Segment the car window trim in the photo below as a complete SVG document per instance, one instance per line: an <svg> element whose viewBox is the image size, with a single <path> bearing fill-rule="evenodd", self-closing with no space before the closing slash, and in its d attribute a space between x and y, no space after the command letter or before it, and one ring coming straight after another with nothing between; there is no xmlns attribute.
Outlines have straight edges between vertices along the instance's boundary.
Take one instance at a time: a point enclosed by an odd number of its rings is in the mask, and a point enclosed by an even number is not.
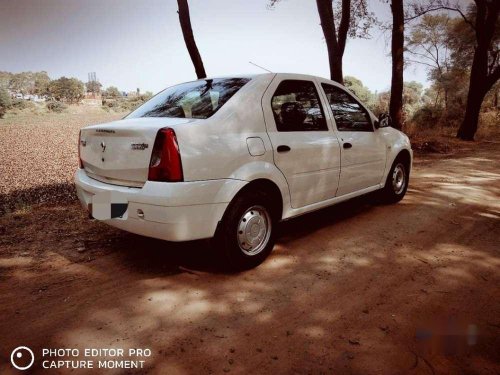
<svg viewBox="0 0 500 375"><path fill-rule="evenodd" d="M323 108L323 105L321 101L321 97L315 82L311 80L301 79L285 78L280 81L277 85L272 94L270 98L270 107L273 114L273 118L275 123L275 127L277 132L287 133L308 132L326 132L330 131L327 122L326 114ZM316 93L319 106L325 122L325 128L317 130L302 130L294 131L296 130L287 131L279 130L276 121L272 103L274 97L276 92L282 83L287 81L307 82L312 84Z"/></svg>
<svg viewBox="0 0 500 375"><path fill-rule="evenodd" d="M332 114L333 120L335 123L336 130L340 132L349 132L347 131L356 132L374 132L375 130L372 118L369 113L367 108L351 93L346 89L340 86L337 86L330 83L321 82L320 85L324 93ZM346 130L342 130L338 128L337 123L334 112L332 108L329 100L324 86L330 86L334 88L338 89L344 92L358 104L362 109L365 114L368 118L371 126L371 130L358 130L352 129Z"/></svg>

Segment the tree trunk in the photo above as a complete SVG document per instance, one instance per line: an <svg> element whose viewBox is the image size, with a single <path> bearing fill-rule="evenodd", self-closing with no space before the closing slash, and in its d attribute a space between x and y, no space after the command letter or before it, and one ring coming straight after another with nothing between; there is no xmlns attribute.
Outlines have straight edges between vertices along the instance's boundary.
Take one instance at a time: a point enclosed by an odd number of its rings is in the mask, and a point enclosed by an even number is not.
<svg viewBox="0 0 500 375"><path fill-rule="evenodd" d="M448 89L444 89L444 95L445 109L445 113L447 116L448 112Z"/></svg>
<svg viewBox="0 0 500 375"><path fill-rule="evenodd" d="M334 21L333 9L331 0L316 0L318 12L320 17L321 24L327 47L329 61L330 75L331 79L343 85L343 78L342 63L345 40L339 44ZM344 17L341 23L345 22ZM351 4L348 0L347 3ZM350 9L348 9L350 15ZM342 37L343 34L338 37Z"/></svg>
<svg viewBox="0 0 500 375"><path fill-rule="evenodd" d="M477 46L475 50L471 69L469 89L465 114L463 121L460 126L457 133L458 138L464 140L473 141L478 127L479 116L482 103L486 94L493 86L500 77L500 68L498 65L495 70L489 74L488 69L488 52L491 46L500 7L498 0L490 2L482 0L476 0L477 15L476 16L475 29L477 42Z"/></svg>
<svg viewBox="0 0 500 375"><path fill-rule="evenodd" d="M403 0L392 0L391 6L393 18L392 40L391 44L392 62L392 72L391 89L390 106L389 110L393 126L397 129L402 129L403 96L403 70L404 66L403 62L404 40L404 17Z"/></svg>
<svg viewBox="0 0 500 375"><path fill-rule="evenodd" d="M194 37L191 25L189 10L189 8L187 0L178 0L178 9L179 19L185 43L194 66L198 79L206 78L206 74L201 56L198 50Z"/></svg>
<svg viewBox="0 0 500 375"><path fill-rule="evenodd" d="M484 99L486 93L482 90L481 85L478 81L477 83L470 87L467 100L467 104L464 119L457 133L457 137L462 140L473 141L478 125L480 111L482 103Z"/></svg>

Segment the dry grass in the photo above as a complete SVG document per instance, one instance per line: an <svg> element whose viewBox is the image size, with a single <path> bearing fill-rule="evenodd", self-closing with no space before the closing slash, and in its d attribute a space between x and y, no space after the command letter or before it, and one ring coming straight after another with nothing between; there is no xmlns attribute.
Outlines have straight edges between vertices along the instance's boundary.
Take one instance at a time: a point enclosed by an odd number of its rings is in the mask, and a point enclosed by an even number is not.
<svg viewBox="0 0 500 375"><path fill-rule="evenodd" d="M471 149L475 143L462 141L456 138L457 129L455 127L439 125L423 129L410 122L404 128L405 133L410 137L413 149L419 153L438 153L447 154ZM492 141L500 141L500 112L496 111L482 113L480 123L475 138L477 142Z"/></svg>
<svg viewBox="0 0 500 375"><path fill-rule="evenodd" d="M41 111L35 113L31 110L8 114L5 119L0 120L0 194L0 215L7 211L19 208L33 203L46 202L55 202L74 199L74 191L72 183L72 177L77 165L77 141L79 129L84 126L91 124L112 121L123 117L125 113L106 112L99 108L91 108L80 106L75 106L63 113L49 113Z"/></svg>

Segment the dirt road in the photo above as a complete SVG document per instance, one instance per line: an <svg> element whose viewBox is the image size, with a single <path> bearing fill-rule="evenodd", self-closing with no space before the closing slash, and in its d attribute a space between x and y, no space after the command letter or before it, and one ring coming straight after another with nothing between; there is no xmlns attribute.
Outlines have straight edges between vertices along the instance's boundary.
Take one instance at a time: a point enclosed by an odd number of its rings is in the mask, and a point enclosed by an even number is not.
<svg viewBox="0 0 500 375"><path fill-rule="evenodd" d="M146 360L144 373L281 373L420 374L445 373L498 374L500 370L500 167L500 143L483 143L468 151L444 158L428 157L416 160L408 194L400 204L389 206L375 205L369 196L284 223L278 243L271 257L257 269L234 275L219 273L205 241L183 244L169 244L118 231L98 222L89 222L77 204L54 207L36 207L0 218L0 373L10 372L9 356L14 347L25 344L38 353L44 348L150 348L154 354ZM40 368L40 358L36 358L34 369Z"/></svg>

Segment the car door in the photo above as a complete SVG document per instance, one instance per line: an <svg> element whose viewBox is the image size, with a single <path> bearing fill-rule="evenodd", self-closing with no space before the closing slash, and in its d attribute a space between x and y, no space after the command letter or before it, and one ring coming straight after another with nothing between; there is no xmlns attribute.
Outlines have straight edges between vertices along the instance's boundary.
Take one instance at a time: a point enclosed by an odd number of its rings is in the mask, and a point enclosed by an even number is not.
<svg viewBox="0 0 500 375"><path fill-rule="evenodd" d="M291 197L291 204L293 208L299 208L334 197L337 189L340 175L340 145L337 137L332 127L331 120L326 118L324 108L316 82L310 78L298 79L296 75L283 75L279 74L271 83L263 97L263 109L268 133L273 147L274 163L281 171L287 180Z"/></svg>
<svg viewBox="0 0 500 375"><path fill-rule="evenodd" d="M334 119L338 136L341 144L341 172L337 196L348 194L380 184L386 167L387 145L381 134L375 130L371 116L365 107L351 94L339 86L333 84L322 82L321 86L329 103L329 107Z"/></svg>

